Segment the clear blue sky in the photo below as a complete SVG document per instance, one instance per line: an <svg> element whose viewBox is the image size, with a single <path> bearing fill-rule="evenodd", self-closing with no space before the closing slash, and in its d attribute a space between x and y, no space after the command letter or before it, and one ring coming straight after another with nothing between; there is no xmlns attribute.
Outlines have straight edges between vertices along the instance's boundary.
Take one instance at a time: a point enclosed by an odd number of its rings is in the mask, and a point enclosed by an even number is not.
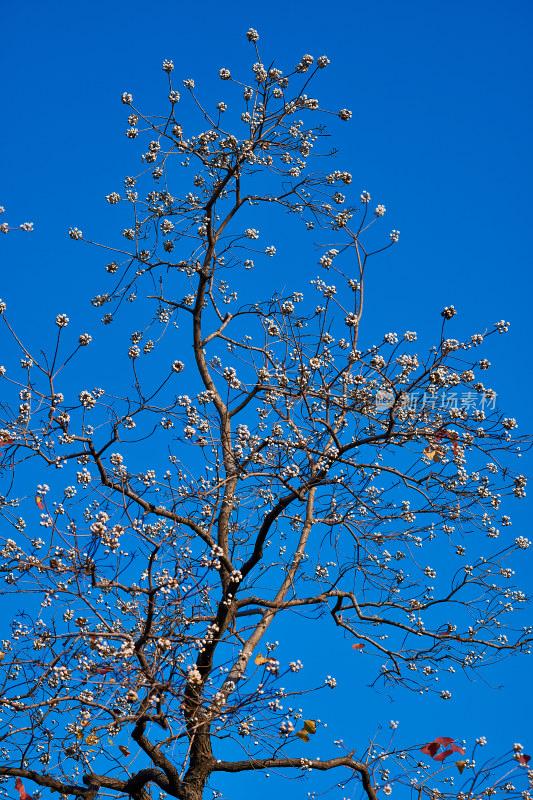
<svg viewBox="0 0 533 800"><path fill-rule="evenodd" d="M342 167L354 173L354 185L387 206L387 225L401 231L400 244L382 260L368 288L366 325L370 339L387 331L417 330L428 345L438 336L441 309L452 302L459 311L458 332L480 332L502 318L511 321L510 335L492 339L488 356L494 365L490 380L507 415L519 419L521 433L531 430L531 303L532 63L533 7L529 0L451 0L446 3L406 0L250 4L238 0L231 4L205 0L196 12L191 3L129 0L42 3L32 0L4 5L0 38L2 89L0 203L8 210L1 221L35 223L34 234L14 233L0 239L1 297L9 303L11 321L36 339L58 313L67 313L80 329L96 328L88 298L100 287L106 256L68 239L68 228L75 225L102 242L115 225L104 195L121 188L124 175L137 172L139 148L126 140L122 91L132 91L142 107L155 113L166 105L161 61L173 58L178 76L195 78L198 90L210 91L220 67L248 67L251 53L243 35L251 25L259 30L264 59L294 65L303 53L328 56L332 62L319 91L333 109L349 107L354 115L334 143L342 152ZM394 702L365 688L367 677L359 656L345 664L346 650L327 640L330 661L321 664L324 640L310 641L307 654L294 654L321 678L330 673L353 687L353 709L339 689L316 701L314 716L320 716L348 742L353 731L355 746L392 718L400 721L399 744L444 735L463 737L487 736L493 754L519 740L532 752L530 693L521 689L532 660L514 659L484 675L490 685L506 687L491 692L483 681L466 685L457 677L452 702L399 695ZM255 777L256 797L306 797L312 786ZM514 535L531 536L530 506L512 510ZM292 290L317 271L313 263L291 265ZM515 569L524 589L533 590L529 550ZM240 795L240 790L226 790L231 800ZM238 783L249 791L249 778Z"/></svg>

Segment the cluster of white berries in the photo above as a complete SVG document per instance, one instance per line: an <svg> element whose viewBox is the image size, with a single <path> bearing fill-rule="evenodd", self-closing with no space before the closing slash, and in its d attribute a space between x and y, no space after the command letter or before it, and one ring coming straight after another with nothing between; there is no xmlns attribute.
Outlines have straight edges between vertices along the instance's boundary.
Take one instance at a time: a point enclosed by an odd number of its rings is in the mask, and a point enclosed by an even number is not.
<svg viewBox="0 0 533 800"><path fill-rule="evenodd" d="M454 306L452 305L448 307L445 307L441 313L441 316L445 318L444 319L448 320L454 317L457 313Z"/></svg>

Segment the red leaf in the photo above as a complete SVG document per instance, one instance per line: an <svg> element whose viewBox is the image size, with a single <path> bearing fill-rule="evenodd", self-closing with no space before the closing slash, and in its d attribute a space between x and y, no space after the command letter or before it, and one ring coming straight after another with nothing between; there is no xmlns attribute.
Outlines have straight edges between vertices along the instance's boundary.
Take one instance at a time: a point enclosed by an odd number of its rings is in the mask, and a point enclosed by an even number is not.
<svg viewBox="0 0 533 800"><path fill-rule="evenodd" d="M435 755L432 760L438 761L442 761L450 755L452 754L452 750L448 749Z"/></svg>
<svg viewBox="0 0 533 800"><path fill-rule="evenodd" d="M96 669L96 673L100 675L105 675L109 672L112 671L111 668L106 667L104 668L98 668Z"/></svg>
<svg viewBox="0 0 533 800"><path fill-rule="evenodd" d="M464 755L465 753L465 749L461 747L456 744L450 744L450 749L454 752Z"/></svg>
<svg viewBox="0 0 533 800"><path fill-rule="evenodd" d="M20 800L33 800L31 795L30 795L25 791L24 786L21 781L20 777L17 777L15 783L15 788L20 794Z"/></svg>
<svg viewBox="0 0 533 800"><path fill-rule="evenodd" d="M531 759L530 755L525 754L520 754L519 758L518 759L518 763L526 765Z"/></svg>
<svg viewBox="0 0 533 800"><path fill-rule="evenodd" d="M2 447L8 445L13 444L15 440L13 439L8 439L0 441L0 447Z"/></svg>
<svg viewBox="0 0 533 800"><path fill-rule="evenodd" d="M352 649L357 650L362 650L365 646L365 644L363 643L352 644Z"/></svg>
<svg viewBox="0 0 533 800"><path fill-rule="evenodd" d="M37 506L42 511L45 507L44 502L42 497L36 494L35 498L35 502Z"/></svg>
<svg viewBox="0 0 533 800"><path fill-rule="evenodd" d="M421 752L431 756L433 758L438 751L440 746L436 740L425 745L421 748Z"/></svg>
<svg viewBox="0 0 533 800"><path fill-rule="evenodd" d="M453 452L456 457L458 453L457 439L458 441L459 436L457 432L450 430L445 430L444 433L452 443Z"/></svg>
<svg viewBox="0 0 533 800"><path fill-rule="evenodd" d="M455 741L453 738L447 737L437 737L434 741L438 743L440 745L447 746L451 744Z"/></svg>
<svg viewBox="0 0 533 800"><path fill-rule="evenodd" d="M452 443L453 450L456 457L458 453L457 442L459 436L456 431L445 429L438 429L433 436L433 440L437 442L441 440L445 435Z"/></svg>

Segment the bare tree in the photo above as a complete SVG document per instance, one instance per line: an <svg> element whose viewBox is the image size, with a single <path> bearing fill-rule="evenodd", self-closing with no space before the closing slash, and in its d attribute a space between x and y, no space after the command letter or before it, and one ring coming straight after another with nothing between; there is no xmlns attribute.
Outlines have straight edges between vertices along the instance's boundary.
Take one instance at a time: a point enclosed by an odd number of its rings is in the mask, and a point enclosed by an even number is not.
<svg viewBox="0 0 533 800"><path fill-rule="evenodd" d="M15 532L2 540L1 565L6 612L13 596L23 595L25 610L16 614L1 653L1 781L14 779L22 800L29 800L22 781L90 800L101 794L147 800L154 791L184 800L199 800L218 774L275 769L294 774L328 770L367 799L389 794L397 784L405 797L480 797L503 790L506 797L527 797L510 781L527 781L527 756L519 749L484 767L460 757L461 791L437 767L448 755L464 756L464 744L448 739L415 743L407 750L370 740L367 751L320 760L305 758L305 747L318 725L298 708L287 712L281 701L317 687L304 687L299 662L281 664L267 638L276 622L298 613L298 630L312 631L318 615L331 620L331 633L366 656L379 655L377 682L434 692L436 675L457 669L465 672L530 647L532 631L514 620L525 595L511 585L508 555L530 543L509 533L510 517L501 513L507 496L524 497L525 478L513 470L513 456L525 443L513 433L516 422L497 411L494 391L479 381L490 362L478 355L485 337L508 330L506 321L461 342L450 335L455 307L444 307L440 338L424 357L415 351L416 332L387 333L378 346L366 347L361 329L368 259L396 244L400 232L380 233L385 207L372 211L367 191L350 202L352 175L329 165L323 108L307 88L330 61L305 55L288 76L261 60L254 29L247 34L258 59L244 83L220 69L229 100L210 110L197 99L192 79L183 82L201 126L193 136L194 110L183 120L170 60L162 63L169 80L169 110L165 116L144 116L127 92L128 138L148 137L141 176L125 178L125 190L106 199L130 209L132 220L106 269L115 285L92 300L108 326L121 314L136 327L128 347L122 347L119 322L107 329L106 350L119 391L87 388L78 367L78 352L92 342L89 333L70 344L67 315L57 315L57 345L49 355L19 337L0 308L23 369L24 381L2 366L2 518ZM320 278L311 268L312 302L291 288L259 302L249 276L255 260L275 265L275 247L260 245L257 225L275 226L277 212L285 212L320 248ZM41 483L25 498L36 467L50 469L62 491ZM464 565L464 536L482 542L483 554ZM36 536L19 509L40 510L41 536ZM232 121L232 109L242 94L245 110ZM234 760L217 757L220 740ZM137 192L147 181L151 186L144 201ZM335 115L348 122L352 114L344 108ZM74 227L71 239L90 241ZM322 688L327 691L337 683L329 676Z"/></svg>

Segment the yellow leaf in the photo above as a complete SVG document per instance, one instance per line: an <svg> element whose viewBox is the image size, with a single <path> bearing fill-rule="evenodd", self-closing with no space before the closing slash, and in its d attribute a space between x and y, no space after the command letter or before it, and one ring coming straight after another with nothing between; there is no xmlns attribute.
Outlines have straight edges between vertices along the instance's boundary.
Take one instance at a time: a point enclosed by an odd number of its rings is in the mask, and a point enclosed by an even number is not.
<svg viewBox="0 0 533 800"><path fill-rule="evenodd" d="M467 765L468 762L466 761L459 761L455 763L458 769L460 774L462 774L463 771Z"/></svg>
<svg viewBox="0 0 533 800"><path fill-rule="evenodd" d="M123 755L127 757L130 755L130 751L124 746L123 745L119 745L118 748Z"/></svg>
<svg viewBox="0 0 533 800"><path fill-rule="evenodd" d="M115 744L114 743L112 739L110 738L108 738L108 743L111 745Z"/></svg>
<svg viewBox="0 0 533 800"><path fill-rule="evenodd" d="M307 743L309 740L309 735L316 733L316 720L304 720L304 728L300 731L296 732L296 736L298 736L303 741Z"/></svg>
<svg viewBox="0 0 533 800"><path fill-rule="evenodd" d="M268 657L263 657L259 652L258 654L255 658L255 664L258 666L266 664L272 662L270 661L274 660Z"/></svg>

